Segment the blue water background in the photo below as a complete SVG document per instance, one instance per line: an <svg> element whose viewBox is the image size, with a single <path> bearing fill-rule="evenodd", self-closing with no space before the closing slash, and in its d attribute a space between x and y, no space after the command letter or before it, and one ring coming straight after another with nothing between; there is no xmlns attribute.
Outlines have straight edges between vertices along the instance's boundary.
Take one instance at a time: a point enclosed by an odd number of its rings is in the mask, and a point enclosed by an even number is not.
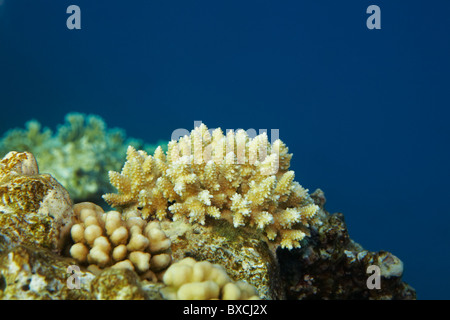
<svg viewBox="0 0 450 320"><path fill-rule="evenodd" d="M33 118L52 128L62 122L66 113L74 111L101 115L110 127L123 127L128 135L151 142L170 138L172 131L178 128L193 129L194 120L202 120L209 128L279 129L280 138L289 146L297 181L312 191L319 187L326 193L328 211L344 213L351 237L370 251L387 250L398 256L405 264L404 279L416 289L420 299L449 299L450 277L449 153L450 76L450 1L427 1L312 1L235 0L219 1L171 1L0 0L0 134ZM381 9L381 30L370 30L366 27L367 7L376 3ZM74 3L81 8L81 30L68 30L66 8Z"/></svg>

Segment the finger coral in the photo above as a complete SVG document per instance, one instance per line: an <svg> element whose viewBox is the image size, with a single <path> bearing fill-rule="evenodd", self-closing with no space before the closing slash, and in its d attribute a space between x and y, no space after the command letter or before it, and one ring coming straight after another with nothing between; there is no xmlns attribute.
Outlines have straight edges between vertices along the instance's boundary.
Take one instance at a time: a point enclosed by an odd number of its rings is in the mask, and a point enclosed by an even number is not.
<svg viewBox="0 0 450 320"><path fill-rule="evenodd" d="M226 270L222 266L205 261L198 262L194 259L189 257L171 265L164 274L163 281L167 287L162 289L163 297L170 300L210 300L214 299L229 300L251 300L259 299L256 289L248 283L241 281L233 282L227 274Z"/></svg>
<svg viewBox="0 0 450 320"><path fill-rule="evenodd" d="M249 226L263 231L268 239L288 249L300 246L300 242L308 233L307 228L314 219L318 208L313 202L308 193L298 182L294 181L294 171L289 170L292 154L288 154L288 148L280 139L270 144L265 132L251 139L244 130L228 131L225 136L220 128L211 131L203 124L194 129L190 135L170 142L166 154L159 146L155 151L153 156L129 146L127 152L127 159L121 172L109 171L110 183L118 190L117 194L109 193L102 196L109 204L124 211L137 208L141 210L143 218L154 217L159 219L170 218L174 220L185 219L192 223L205 224L207 218L226 219L236 227Z"/></svg>
<svg viewBox="0 0 450 320"><path fill-rule="evenodd" d="M166 269L170 264L172 260L170 252L170 240L161 229L157 221L148 223L140 217L130 213L125 220L122 215L115 211L104 212L102 208L92 203L86 202L74 205L75 224L71 227L71 235L74 242L70 249L70 255L81 264L94 266L101 269L108 267L133 270L143 277L156 281L156 274Z"/></svg>
<svg viewBox="0 0 450 320"><path fill-rule="evenodd" d="M0 156L4 156L8 151L31 152L37 159L42 173L49 173L66 188L74 202L91 201L97 202L103 193L112 191L107 174L108 170L116 170L120 169L127 146L131 145L153 152L157 146L148 145L137 139L127 138L123 130L116 128L108 128L103 119L96 115L87 115L80 113L68 113L65 118L65 122L59 126L54 134L49 128L43 127L40 122L33 120L26 123L25 129L17 128L9 130L0 141Z"/></svg>

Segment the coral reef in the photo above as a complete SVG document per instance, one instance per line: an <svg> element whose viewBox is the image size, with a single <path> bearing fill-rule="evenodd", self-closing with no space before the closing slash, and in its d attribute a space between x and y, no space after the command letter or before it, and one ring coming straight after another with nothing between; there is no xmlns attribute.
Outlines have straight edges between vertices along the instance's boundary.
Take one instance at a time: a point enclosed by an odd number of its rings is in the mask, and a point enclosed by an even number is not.
<svg viewBox="0 0 450 320"><path fill-rule="evenodd" d="M225 137L219 127L211 133L204 124L194 129L190 135L169 143L166 156L161 148L157 148L153 156L130 146L127 151L127 160L121 172L109 171L110 183L118 189L118 194L106 193L103 197L111 206L125 210L139 208L144 218L155 217L161 220L169 216L175 221L184 219L204 225L208 217L228 220L236 227L250 226L260 230L274 243L288 249L300 247L300 243L307 234L310 223L314 223L317 207L310 198L306 189L294 180L294 172L289 170L291 155L284 143L278 140L270 144L265 133L251 139L244 130L229 131Z"/></svg>
<svg viewBox="0 0 450 320"><path fill-rule="evenodd" d="M9 152L0 162L0 233L4 235L9 243L21 243L45 247L57 251L61 250L65 239L71 226L73 217L71 200L66 190L51 176L47 174L39 174L38 167L34 157L31 153Z"/></svg>
<svg viewBox="0 0 450 320"><path fill-rule="evenodd" d="M122 211L106 211L92 201L73 204L68 192L50 175L40 173L34 156L28 152L9 152L0 162L0 299L140 299L294 299L299 300L322 299L416 299L416 292L402 280L403 262L387 251L370 252L351 239L341 213L330 214L325 209L325 195L320 189L310 195L295 181L293 172L288 170L291 156L280 140L268 146L265 135L250 139L241 131L223 136L218 129L211 133L203 126L194 130L191 135L170 143L166 155L159 147L152 157L131 147L127 148L127 160L121 173L111 172L109 177L120 193L106 195L105 199ZM374 266L380 269L380 288L368 287L369 268ZM227 146L236 148L222 157L219 151ZM74 276L79 280L77 288L69 285ZM197 149L200 144L202 152L201 157ZM248 153L247 161L241 157Z"/></svg>
<svg viewBox="0 0 450 320"><path fill-rule="evenodd" d="M152 222L148 223L135 213L134 217L129 211L127 219L116 211L104 212L102 208L92 203L87 202L74 205L75 224L71 227L71 236L74 242L70 249L70 254L82 266L91 265L91 271L108 267L135 270L141 277L157 281L157 276L169 266L172 260L170 249L171 241L161 229L158 222Z"/></svg>
<svg viewBox="0 0 450 320"><path fill-rule="evenodd" d="M26 129L17 128L8 131L0 141L0 157L11 151L23 152L27 151L33 154L37 159L42 173L49 173L59 181L68 191L74 202L92 201L100 203L102 194L112 191L107 174L109 170L118 170L122 165L127 146L131 145L152 152L156 149L156 146L145 144L140 140L126 137L125 131L117 128L109 129L102 118L96 115L87 115L79 113L68 113L65 118L65 122L59 126L55 134L48 128L43 128L37 120L32 120L26 123Z"/></svg>
<svg viewBox="0 0 450 320"><path fill-rule="evenodd" d="M167 299L174 300L212 300L216 299L227 300L236 300L259 299L255 288L244 281L232 282L227 274L226 269L219 265L204 261L198 262L192 258L186 258L170 266L164 275L163 280L166 286L162 291L163 296Z"/></svg>

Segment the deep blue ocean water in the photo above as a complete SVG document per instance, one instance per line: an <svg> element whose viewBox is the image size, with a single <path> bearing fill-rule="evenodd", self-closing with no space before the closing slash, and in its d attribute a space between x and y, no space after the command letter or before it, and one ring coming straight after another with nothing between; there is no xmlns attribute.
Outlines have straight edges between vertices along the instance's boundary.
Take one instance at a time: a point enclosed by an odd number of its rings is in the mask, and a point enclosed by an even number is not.
<svg viewBox="0 0 450 320"><path fill-rule="evenodd" d="M294 155L290 166L296 173L296 180L312 191L321 187L327 198L327 209L331 212L343 212L352 238L370 251L387 250L399 257L405 264L404 280L416 288L419 299L450 299L450 217L449 212L450 144L450 2L442 0L428 1L312 1L235 0L221 1L174 1L0 0L0 134L33 118L52 128L63 121L65 114L72 111L102 115L109 126L125 128L128 135L151 142L170 138L173 130L180 128L192 129L197 119L211 128L234 129L279 129L279 135ZM81 30L68 30L66 8L73 3L81 8ZM366 8L373 4L381 8L381 29L368 30Z"/></svg>

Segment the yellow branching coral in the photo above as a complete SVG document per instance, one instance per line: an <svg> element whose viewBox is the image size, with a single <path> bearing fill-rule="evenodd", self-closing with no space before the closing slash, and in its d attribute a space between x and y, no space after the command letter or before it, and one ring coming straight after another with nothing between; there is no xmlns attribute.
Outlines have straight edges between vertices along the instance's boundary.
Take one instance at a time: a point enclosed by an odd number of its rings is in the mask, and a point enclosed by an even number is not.
<svg viewBox="0 0 450 320"><path fill-rule="evenodd" d="M121 173L110 171L109 175L111 184L118 190L118 194L106 194L102 197L112 206L124 209L139 207L144 218L154 216L161 220L168 217L174 220L187 219L204 225L207 217L226 219L236 227L251 226L264 231L268 238L288 249L300 246L300 242L307 234L306 228L315 217L318 208L311 199L306 189L294 180L295 172L289 170L291 157L285 144L280 139L270 144L265 133L252 138L243 130L228 131L225 136L220 128L211 131L203 124L194 129L190 135L169 143L166 154L158 147L153 156L130 146L127 151L127 160Z"/></svg>

